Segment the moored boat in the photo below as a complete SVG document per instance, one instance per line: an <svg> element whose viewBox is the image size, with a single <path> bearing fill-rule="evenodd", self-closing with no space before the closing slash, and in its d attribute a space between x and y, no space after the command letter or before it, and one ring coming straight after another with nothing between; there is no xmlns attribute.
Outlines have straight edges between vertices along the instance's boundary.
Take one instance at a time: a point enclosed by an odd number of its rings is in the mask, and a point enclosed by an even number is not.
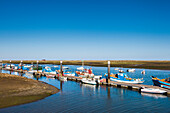
<svg viewBox="0 0 170 113"><path fill-rule="evenodd" d="M119 70L119 68L115 68L114 70Z"/></svg>
<svg viewBox="0 0 170 113"><path fill-rule="evenodd" d="M92 68L88 69L80 70L76 71L76 74L80 77L94 77L94 75L92 71Z"/></svg>
<svg viewBox="0 0 170 113"><path fill-rule="evenodd" d="M127 72L135 72L135 69L128 69Z"/></svg>
<svg viewBox="0 0 170 113"><path fill-rule="evenodd" d="M143 88L142 87L141 92L147 93L158 94L163 94L167 92L167 91L162 90L158 89L150 88Z"/></svg>
<svg viewBox="0 0 170 113"><path fill-rule="evenodd" d="M123 73L119 73L117 74L112 74L110 75L110 79L111 81L120 82L129 83L133 83L137 84L142 83L144 82L143 78L139 79L138 77L138 79L134 78L130 78L127 74ZM108 75L107 74L103 75L107 77Z"/></svg>
<svg viewBox="0 0 170 113"><path fill-rule="evenodd" d="M144 69L141 73L141 74L145 74L145 70Z"/></svg>
<svg viewBox="0 0 170 113"><path fill-rule="evenodd" d="M82 78L81 82L82 81L84 83L88 84L95 85L100 83L100 80L99 79L91 78Z"/></svg>
<svg viewBox="0 0 170 113"><path fill-rule="evenodd" d="M152 80L155 86L157 86L170 89L170 77L165 79L160 79L156 77L152 76Z"/></svg>
<svg viewBox="0 0 170 113"><path fill-rule="evenodd" d="M119 72L120 73L124 73L124 71L120 69Z"/></svg>

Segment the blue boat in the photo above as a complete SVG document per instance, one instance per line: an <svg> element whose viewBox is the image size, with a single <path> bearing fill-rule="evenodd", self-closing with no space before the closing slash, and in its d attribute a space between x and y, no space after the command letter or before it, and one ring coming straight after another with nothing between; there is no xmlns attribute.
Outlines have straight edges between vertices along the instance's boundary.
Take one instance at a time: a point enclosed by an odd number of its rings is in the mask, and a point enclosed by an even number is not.
<svg viewBox="0 0 170 113"><path fill-rule="evenodd" d="M157 86L170 89L170 77L165 79L160 79L156 77L152 76L152 80L155 86Z"/></svg>
<svg viewBox="0 0 170 113"><path fill-rule="evenodd" d="M131 83L137 83L135 84L143 83L144 82L143 78L141 79L137 78L139 79L134 78L130 78L127 74L123 73L119 73L117 74L111 74L110 76L110 80L113 81L118 82ZM106 77L109 75L105 74Z"/></svg>

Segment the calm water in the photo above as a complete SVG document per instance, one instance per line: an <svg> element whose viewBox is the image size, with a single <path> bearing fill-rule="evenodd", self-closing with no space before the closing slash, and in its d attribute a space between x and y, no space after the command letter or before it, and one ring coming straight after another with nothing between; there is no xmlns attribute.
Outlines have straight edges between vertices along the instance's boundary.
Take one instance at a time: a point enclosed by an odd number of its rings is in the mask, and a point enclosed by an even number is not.
<svg viewBox="0 0 170 113"><path fill-rule="evenodd" d="M81 112L134 112L163 112L170 113L170 97L169 97L162 95L142 94L136 91L120 88L101 86L96 87L96 86L78 83L73 81L68 81L62 82L58 81L60 80L43 77L38 80L46 82L57 87L58 88L62 91L58 93L41 100L31 103L20 105L2 109L0 109L0 112L12 112L16 113L21 112L25 113L26 112ZM151 75L156 76L160 78L170 77L170 71L149 70L145 70L147 74L143 75L141 73L142 69L136 69L136 72L132 73L126 73L131 77L140 78L144 78L145 81L144 84L148 84L152 85L151 76L150 78ZM100 75L105 73L106 71L107 73L107 68L103 67L92 67L93 71L96 75ZM72 71L76 70L77 66L68 66ZM32 76L23 74L22 76L29 77L27 78L37 79ZM111 68L111 73L116 73L118 72L113 69L115 68ZM22 75L15 72L11 72L12 75L13 74L21 76ZM3 73L11 73L8 71L6 71L2 70ZM126 71L127 69L125 68L121 68Z"/></svg>

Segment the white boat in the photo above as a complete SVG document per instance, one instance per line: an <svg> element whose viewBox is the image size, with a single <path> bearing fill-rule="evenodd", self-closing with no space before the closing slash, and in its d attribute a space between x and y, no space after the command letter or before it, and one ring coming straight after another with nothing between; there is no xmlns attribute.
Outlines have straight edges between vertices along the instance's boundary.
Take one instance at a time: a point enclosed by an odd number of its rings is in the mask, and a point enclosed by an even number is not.
<svg viewBox="0 0 170 113"><path fill-rule="evenodd" d="M63 81L67 81L67 77L61 76L60 75L59 80Z"/></svg>
<svg viewBox="0 0 170 113"><path fill-rule="evenodd" d="M82 78L81 82L82 80L82 82L87 84L96 85L98 81L99 84L100 82L101 81L94 78L90 79L92 78Z"/></svg>
<svg viewBox="0 0 170 113"><path fill-rule="evenodd" d="M37 72L37 70L36 70L31 70L27 72L32 74L36 72ZM38 72L42 73L42 70L38 70L39 71Z"/></svg>
<svg viewBox="0 0 170 113"><path fill-rule="evenodd" d="M46 75L47 78L54 78L56 76L54 75Z"/></svg>
<svg viewBox="0 0 170 113"><path fill-rule="evenodd" d="M115 68L114 70L119 70L119 68Z"/></svg>
<svg viewBox="0 0 170 113"><path fill-rule="evenodd" d="M120 69L119 72L120 73L124 73L124 71Z"/></svg>
<svg viewBox="0 0 170 113"><path fill-rule="evenodd" d="M64 66L62 67L64 71L64 69L69 69L69 67Z"/></svg>
<svg viewBox="0 0 170 113"><path fill-rule="evenodd" d="M84 70L84 67L78 67L77 70Z"/></svg>
<svg viewBox="0 0 170 113"><path fill-rule="evenodd" d="M162 90L158 89L150 88L143 88L142 87L141 92L146 93L159 94L163 94L167 92L167 91Z"/></svg>
<svg viewBox="0 0 170 113"><path fill-rule="evenodd" d="M136 70L134 69L128 69L127 72L134 72Z"/></svg>

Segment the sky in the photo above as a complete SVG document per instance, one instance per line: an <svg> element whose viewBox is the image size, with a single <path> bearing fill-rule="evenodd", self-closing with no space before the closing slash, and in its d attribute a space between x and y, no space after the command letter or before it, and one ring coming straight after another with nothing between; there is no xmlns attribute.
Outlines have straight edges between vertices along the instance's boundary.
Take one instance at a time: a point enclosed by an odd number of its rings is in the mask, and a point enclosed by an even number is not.
<svg viewBox="0 0 170 113"><path fill-rule="evenodd" d="M28 60L37 59L58 60L170 60L170 9L170 0L0 0L0 60L10 59L15 60L23 59Z"/></svg>

